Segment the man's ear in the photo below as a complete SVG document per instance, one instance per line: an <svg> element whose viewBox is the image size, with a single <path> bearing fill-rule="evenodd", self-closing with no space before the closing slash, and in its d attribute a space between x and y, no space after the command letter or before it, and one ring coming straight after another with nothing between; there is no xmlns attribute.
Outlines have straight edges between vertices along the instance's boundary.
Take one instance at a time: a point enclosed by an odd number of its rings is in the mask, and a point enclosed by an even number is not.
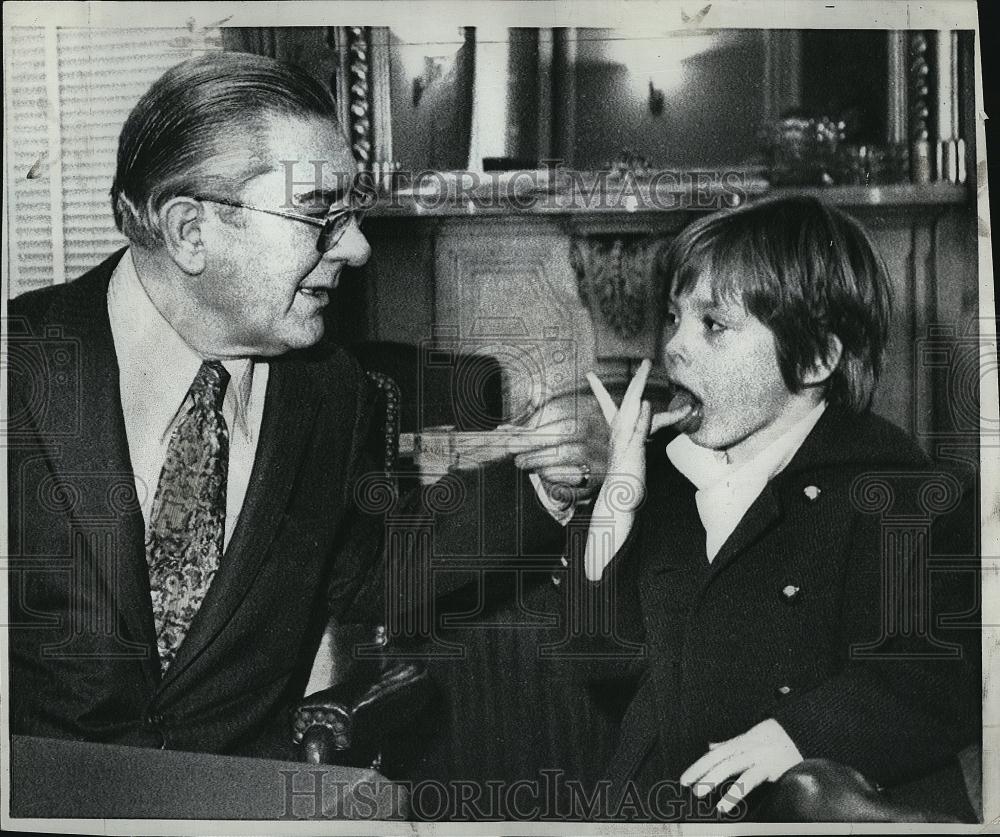
<svg viewBox="0 0 1000 837"><path fill-rule="evenodd" d="M200 203L191 198L180 196L171 199L162 207L159 213L160 228L163 234L166 248L174 262L187 274L198 275L204 270L206 261L201 229L203 211Z"/></svg>
<svg viewBox="0 0 1000 837"><path fill-rule="evenodd" d="M816 386L825 383L830 377L839 364L843 351L842 341L835 335L829 335L827 349L824 357L818 357L813 365L803 370L802 375L802 386Z"/></svg>

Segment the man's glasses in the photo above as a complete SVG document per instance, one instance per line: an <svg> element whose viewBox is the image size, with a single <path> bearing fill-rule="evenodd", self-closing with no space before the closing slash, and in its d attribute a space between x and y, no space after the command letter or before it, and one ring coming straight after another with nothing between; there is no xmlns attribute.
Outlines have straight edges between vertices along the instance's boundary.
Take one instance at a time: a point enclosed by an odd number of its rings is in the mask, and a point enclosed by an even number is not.
<svg viewBox="0 0 1000 837"><path fill-rule="evenodd" d="M300 221L322 229L316 243L317 252L325 253L337 245L353 221L360 228L366 209L355 206L331 208L325 217L320 218L288 210L265 208L236 201L206 196L194 195L195 200L211 202L236 208L240 208Z"/></svg>

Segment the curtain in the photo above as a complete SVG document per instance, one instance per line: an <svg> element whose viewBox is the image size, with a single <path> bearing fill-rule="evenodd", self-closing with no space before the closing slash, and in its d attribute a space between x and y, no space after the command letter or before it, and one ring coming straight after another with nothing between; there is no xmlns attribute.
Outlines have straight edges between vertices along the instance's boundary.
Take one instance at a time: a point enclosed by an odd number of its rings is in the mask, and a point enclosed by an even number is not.
<svg viewBox="0 0 1000 837"><path fill-rule="evenodd" d="M296 65L307 71L332 91L336 92L337 55L328 37L328 27L222 27L222 48L228 51L245 52L266 56Z"/></svg>

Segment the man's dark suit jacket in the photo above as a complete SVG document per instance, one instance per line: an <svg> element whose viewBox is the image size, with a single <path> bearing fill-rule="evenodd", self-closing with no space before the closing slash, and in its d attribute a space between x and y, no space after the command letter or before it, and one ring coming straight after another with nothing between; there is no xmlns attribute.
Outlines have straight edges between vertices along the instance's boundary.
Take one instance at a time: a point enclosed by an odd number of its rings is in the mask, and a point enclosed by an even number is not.
<svg viewBox="0 0 1000 837"><path fill-rule="evenodd" d="M172 665L161 679L154 635L144 544L144 522L136 499L119 393L119 373L107 312L107 287L120 252L75 282L23 295L10 304L9 470L11 727L14 733L212 752L256 752L281 718L282 708L301 696L324 624L330 613L345 621L377 623L384 613L386 573L379 515L360 512L353 499L358 477L369 470L365 449L373 395L357 362L330 344L272 360L256 458L242 512L214 582ZM475 554L477 533L494 556L517 551L501 541L511 528L459 517L490 506L475 494L481 480L464 486L466 504L435 530L436 544L445 555ZM525 538L562 536L536 501L520 520ZM417 586L410 580L399 585L397 596L406 598Z"/></svg>
<svg viewBox="0 0 1000 837"><path fill-rule="evenodd" d="M645 643L648 655L644 676L626 713L608 775L623 793L627 780L646 790L660 780L673 781L710 746L742 733L769 717L779 721L805 758L826 758L850 764L879 785L897 786L954 765L954 755L965 745L980 740L980 635L977 588L978 560L977 489L970 470L933 464L906 434L873 414L858 416L830 407L787 467L767 485L711 564L706 560L705 533L697 512L694 486L671 465L660 444L649 446L648 492L634 530L598 585L615 592L622 634ZM678 791L667 811L683 819L710 812ZM936 790L963 787L939 774ZM920 806L948 802L939 798L908 799ZM968 812L964 799L955 799L952 810Z"/></svg>

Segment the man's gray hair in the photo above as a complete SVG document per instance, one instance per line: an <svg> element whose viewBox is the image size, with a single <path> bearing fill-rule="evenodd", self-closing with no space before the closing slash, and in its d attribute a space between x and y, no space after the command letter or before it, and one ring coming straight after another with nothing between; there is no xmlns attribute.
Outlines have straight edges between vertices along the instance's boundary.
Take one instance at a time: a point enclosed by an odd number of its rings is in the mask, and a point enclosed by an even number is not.
<svg viewBox="0 0 1000 837"><path fill-rule="evenodd" d="M150 247L163 240L156 217L164 204L175 196L200 194L233 200L246 180L272 169L276 161L267 159L265 138L270 117L317 118L336 122L336 105L330 92L304 70L266 57L236 52L215 52L180 63L160 77L133 108L122 129L119 140L116 172L110 195L117 228L133 243Z"/></svg>

